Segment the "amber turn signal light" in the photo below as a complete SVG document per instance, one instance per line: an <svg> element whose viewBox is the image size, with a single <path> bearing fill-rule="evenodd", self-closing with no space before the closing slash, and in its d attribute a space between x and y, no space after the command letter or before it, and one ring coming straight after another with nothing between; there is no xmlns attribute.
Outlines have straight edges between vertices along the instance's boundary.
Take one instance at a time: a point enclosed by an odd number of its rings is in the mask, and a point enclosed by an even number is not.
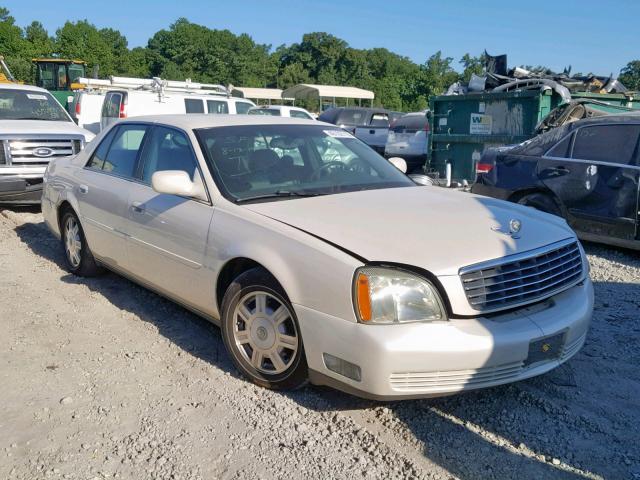
<svg viewBox="0 0 640 480"><path fill-rule="evenodd" d="M362 321L367 321L371 320L371 305L369 289L369 281L368 277L364 273L359 273L357 280L357 302L359 314Z"/></svg>

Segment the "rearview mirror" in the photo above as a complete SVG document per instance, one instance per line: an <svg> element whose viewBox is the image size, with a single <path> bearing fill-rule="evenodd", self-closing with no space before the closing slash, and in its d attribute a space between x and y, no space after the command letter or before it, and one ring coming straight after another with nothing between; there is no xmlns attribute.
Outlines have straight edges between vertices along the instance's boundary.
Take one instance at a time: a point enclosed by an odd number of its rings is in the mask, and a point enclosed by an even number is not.
<svg viewBox="0 0 640 480"><path fill-rule="evenodd" d="M152 178L152 187L156 192L164 194L169 194L190 197L198 197L199 192L197 186L191 180L187 172L180 170L165 170L153 173Z"/></svg>
<svg viewBox="0 0 640 480"><path fill-rule="evenodd" d="M404 173L408 172L407 171L407 165L406 161L402 158L398 157L392 157L387 160L392 164L398 169Z"/></svg>

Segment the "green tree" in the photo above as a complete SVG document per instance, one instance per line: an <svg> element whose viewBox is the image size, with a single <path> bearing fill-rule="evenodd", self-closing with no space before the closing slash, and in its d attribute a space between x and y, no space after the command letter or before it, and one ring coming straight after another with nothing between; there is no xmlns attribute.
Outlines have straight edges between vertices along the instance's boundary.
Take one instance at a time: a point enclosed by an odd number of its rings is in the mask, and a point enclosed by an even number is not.
<svg viewBox="0 0 640 480"><path fill-rule="evenodd" d="M640 60L634 60L629 62L626 66L622 68L619 76L619 80L630 90L640 91Z"/></svg>
<svg viewBox="0 0 640 480"><path fill-rule="evenodd" d="M485 55L484 53L477 57L472 57L469 53L465 53L459 62L463 66L462 80L465 82L469 82L473 74L477 75L481 75L484 71L485 65Z"/></svg>

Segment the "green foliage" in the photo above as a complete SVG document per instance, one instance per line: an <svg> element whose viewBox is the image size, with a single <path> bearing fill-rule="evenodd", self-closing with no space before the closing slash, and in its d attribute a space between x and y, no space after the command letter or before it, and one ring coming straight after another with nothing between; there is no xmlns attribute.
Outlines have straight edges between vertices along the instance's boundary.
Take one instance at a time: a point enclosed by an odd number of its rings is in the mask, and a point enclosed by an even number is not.
<svg viewBox="0 0 640 480"><path fill-rule="evenodd" d="M635 60L630 62L623 68L620 73L619 79L628 89L636 91L640 91L640 60Z"/></svg>

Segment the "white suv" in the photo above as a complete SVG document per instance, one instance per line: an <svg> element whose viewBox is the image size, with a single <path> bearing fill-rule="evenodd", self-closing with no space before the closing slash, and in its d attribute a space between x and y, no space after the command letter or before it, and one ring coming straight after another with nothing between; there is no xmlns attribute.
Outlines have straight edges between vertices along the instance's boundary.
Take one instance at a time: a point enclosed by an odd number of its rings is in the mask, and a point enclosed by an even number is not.
<svg viewBox="0 0 640 480"><path fill-rule="evenodd" d="M51 159L78 154L87 142L94 137L92 133L77 126L68 114L49 92L39 87L15 84L0 85L0 203L23 204L40 204L43 175Z"/></svg>

